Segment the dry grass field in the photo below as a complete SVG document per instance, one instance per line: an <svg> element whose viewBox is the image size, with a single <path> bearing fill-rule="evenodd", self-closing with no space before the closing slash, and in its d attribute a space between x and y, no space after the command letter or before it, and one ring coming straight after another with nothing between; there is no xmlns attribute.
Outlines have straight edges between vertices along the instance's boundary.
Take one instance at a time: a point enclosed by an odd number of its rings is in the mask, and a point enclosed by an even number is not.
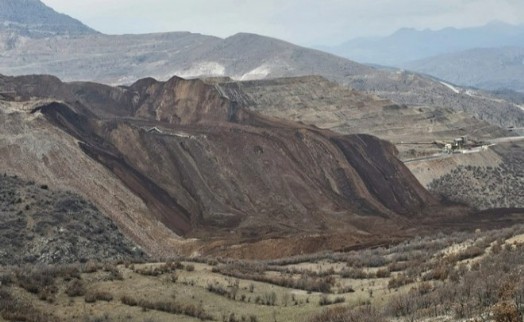
<svg viewBox="0 0 524 322"><path fill-rule="evenodd" d="M4 267L0 276L0 311L2 319L6 321L289 321L375 321L474 321L521 322L524 309L524 280L521 273L524 266L523 226L490 231L462 232L415 238L387 248L369 249L345 253L322 253L268 261L237 261L218 258L188 258L150 263L142 262L87 262L61 266Z"/></svg>

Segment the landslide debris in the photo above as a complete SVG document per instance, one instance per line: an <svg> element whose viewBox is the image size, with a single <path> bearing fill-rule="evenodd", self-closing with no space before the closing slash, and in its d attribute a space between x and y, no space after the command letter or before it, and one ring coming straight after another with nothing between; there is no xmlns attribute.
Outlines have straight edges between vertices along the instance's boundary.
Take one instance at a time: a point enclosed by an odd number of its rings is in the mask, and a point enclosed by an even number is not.
<svg viewBox="0 0 524 322"><path fill-rule="evenodd" d="M269 256L279 256L279 251L291 250L282 243L302 240L301 251L313 252L323 249L343 249L365 239L371 243L374 236L393 235L424 220L436 220L442 216L453 216L453 212L443 208L396 157L397 151L393 145L368 134L342 135L315 127L260 115L243 107L223 94L217 87L199 80L186 80L176 77L164 82L145 78L128 87L113 87L92 83L64 83L52 76L27 76L23 77L0 77L0 90L11 93L14 101L33 106L22 113L24 117L37 119L75 140L83 156L106 168L119 184L140 199L147 209L130 217L110 211L121 227L134 227L124 231L142 246L146 239L139 239L141 233L136 227L142 218L156 221L158 225L148 225L143 231L147 236L147 250L164 254L196 252L219 254L226 252L224 245L253 243L246 256L256 254L256 248L272 245ZM192 239L181 240L173 247L173 238L157 232L160 227L166 227L177 235ZM102 178L97 178L97 189L113 191ZM50 163L61 158L60 154L46 155ZM79 169L82 180L93 182L86 172ZM96 193L92 202L108 205ZM120 196L123 205L128 204L124 195ZM325 238L326 243L310 243ZM78 185L79 192L89 194ZM72 157L83 158L75 152Z"/></svg>

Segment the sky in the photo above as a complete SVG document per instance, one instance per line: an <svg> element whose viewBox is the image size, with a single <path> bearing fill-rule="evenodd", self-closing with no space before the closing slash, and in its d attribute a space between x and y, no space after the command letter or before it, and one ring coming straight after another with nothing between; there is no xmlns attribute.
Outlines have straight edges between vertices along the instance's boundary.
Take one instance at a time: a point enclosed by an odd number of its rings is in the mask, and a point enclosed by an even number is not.
<svg viewBox="0 0 524 322"><path fill-rule="evenodd" d="M455 27L459 28L483 25L495 20L513 24L524 24L524 0L182 0L43 0L43 2L57 11L72 16L98 31L109 34L138 33L173 31L187 31L222 37L226 37L241 32L250 32L282 39L306 46L319 45L336 45L357 37L382 36L388 35L401 28L430 29L441 29L447 27Z"/></svg>

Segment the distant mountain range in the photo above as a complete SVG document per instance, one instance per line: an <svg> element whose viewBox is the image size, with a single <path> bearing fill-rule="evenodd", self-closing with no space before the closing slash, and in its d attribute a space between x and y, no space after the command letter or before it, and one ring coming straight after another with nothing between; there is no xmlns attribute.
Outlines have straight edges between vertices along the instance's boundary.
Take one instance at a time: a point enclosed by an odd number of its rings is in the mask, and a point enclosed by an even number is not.
<svg viewBox="0 0 524 322"><path fill-rule="evenodd" d="M320 47L318 48L362 63L368 63L389 66L403 67L409 62L434 56L476 48L511 47L524 47L524 25L515 26L499 22L493 22L484 26L461 29L453 28L447 28L440 30L418 30L410 28L401 29L389 36L384 37L364 38L354 39L334 47Z"/></svg>
<svg viewBox="0 0 524 322"><path fill-rule="evenodd" d="M247 80L312 75L318 75L352 88L395 101L400 104L419 106L447 107L460 111L466 111L472 115L496 125L521 127L524 123L524 111L514 103L494 98L490 94L478 91L470 92L450 87L433 78L396 70L375 68L357 63L344 58L316 50L302 47L280 40L252 34L240 33L225 39L186 32L115 36L98 33L86 27L83 33L74 33L83 25L70 17L69 23L57 23L66 18L36 0L19 2L3 0L4 6L20 3L21 8L11 10L10 21L22 24L27 21L27 12L40 12L34 16L46 16L47 24L42 24L42 33L35 31L31 33L11 31L0 31L0 74L13 75L36 74L51 74L67 81L94 81L113 85L130 84L140 78L153 77L159 80L166 80L175 75L186 78L201 77L230 77L236 80ZM42 37L49 25L58 26L55 34Z"/></svg>
<svg viewBox="0 0 524 322"><path fill-rule="evenodd" d="M408 69L427 74L449 81L456 84L462 84L479 88L490 89L509 89L517 91L524 92L524 47L504 47L502 48L482 48L441 55L420 60L408 63L404 66Z"/></svg>
<svg viewBox="0 0 524 322"><path fill-rule="evenodd" d="M524 25L515 26L499 22L494 22L483 26L463 29L449 28L435 31L429 30L401 29L387 37L365 38L354 39L334 47L318 47L322 50L363 63L397 67L428 74L459 85L477 87L491 90L505 88L524 92L524 84L521 79L523 64L522 53L524 49Z"/></svg>

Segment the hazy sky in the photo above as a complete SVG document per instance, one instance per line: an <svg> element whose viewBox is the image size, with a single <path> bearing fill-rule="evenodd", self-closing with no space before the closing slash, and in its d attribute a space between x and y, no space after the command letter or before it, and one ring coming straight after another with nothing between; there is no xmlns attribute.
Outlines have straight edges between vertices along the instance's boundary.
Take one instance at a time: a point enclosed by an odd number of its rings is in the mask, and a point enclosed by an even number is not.
<svg viewBox="0 0 524 322"><path fill-rule="evenodd" d="M101 32L113 34L170 31L188 31L225 37L241 32L251 32L283 39L304 45L322 45L337 44L349 39L361 36L380 35L387 35L402 27L440 29L448 26L461 27L482 25L490 21L497 20L515 24L524 23L524 0L182 0L42 0L48 5L58 11L72 16Z"/></svg>

